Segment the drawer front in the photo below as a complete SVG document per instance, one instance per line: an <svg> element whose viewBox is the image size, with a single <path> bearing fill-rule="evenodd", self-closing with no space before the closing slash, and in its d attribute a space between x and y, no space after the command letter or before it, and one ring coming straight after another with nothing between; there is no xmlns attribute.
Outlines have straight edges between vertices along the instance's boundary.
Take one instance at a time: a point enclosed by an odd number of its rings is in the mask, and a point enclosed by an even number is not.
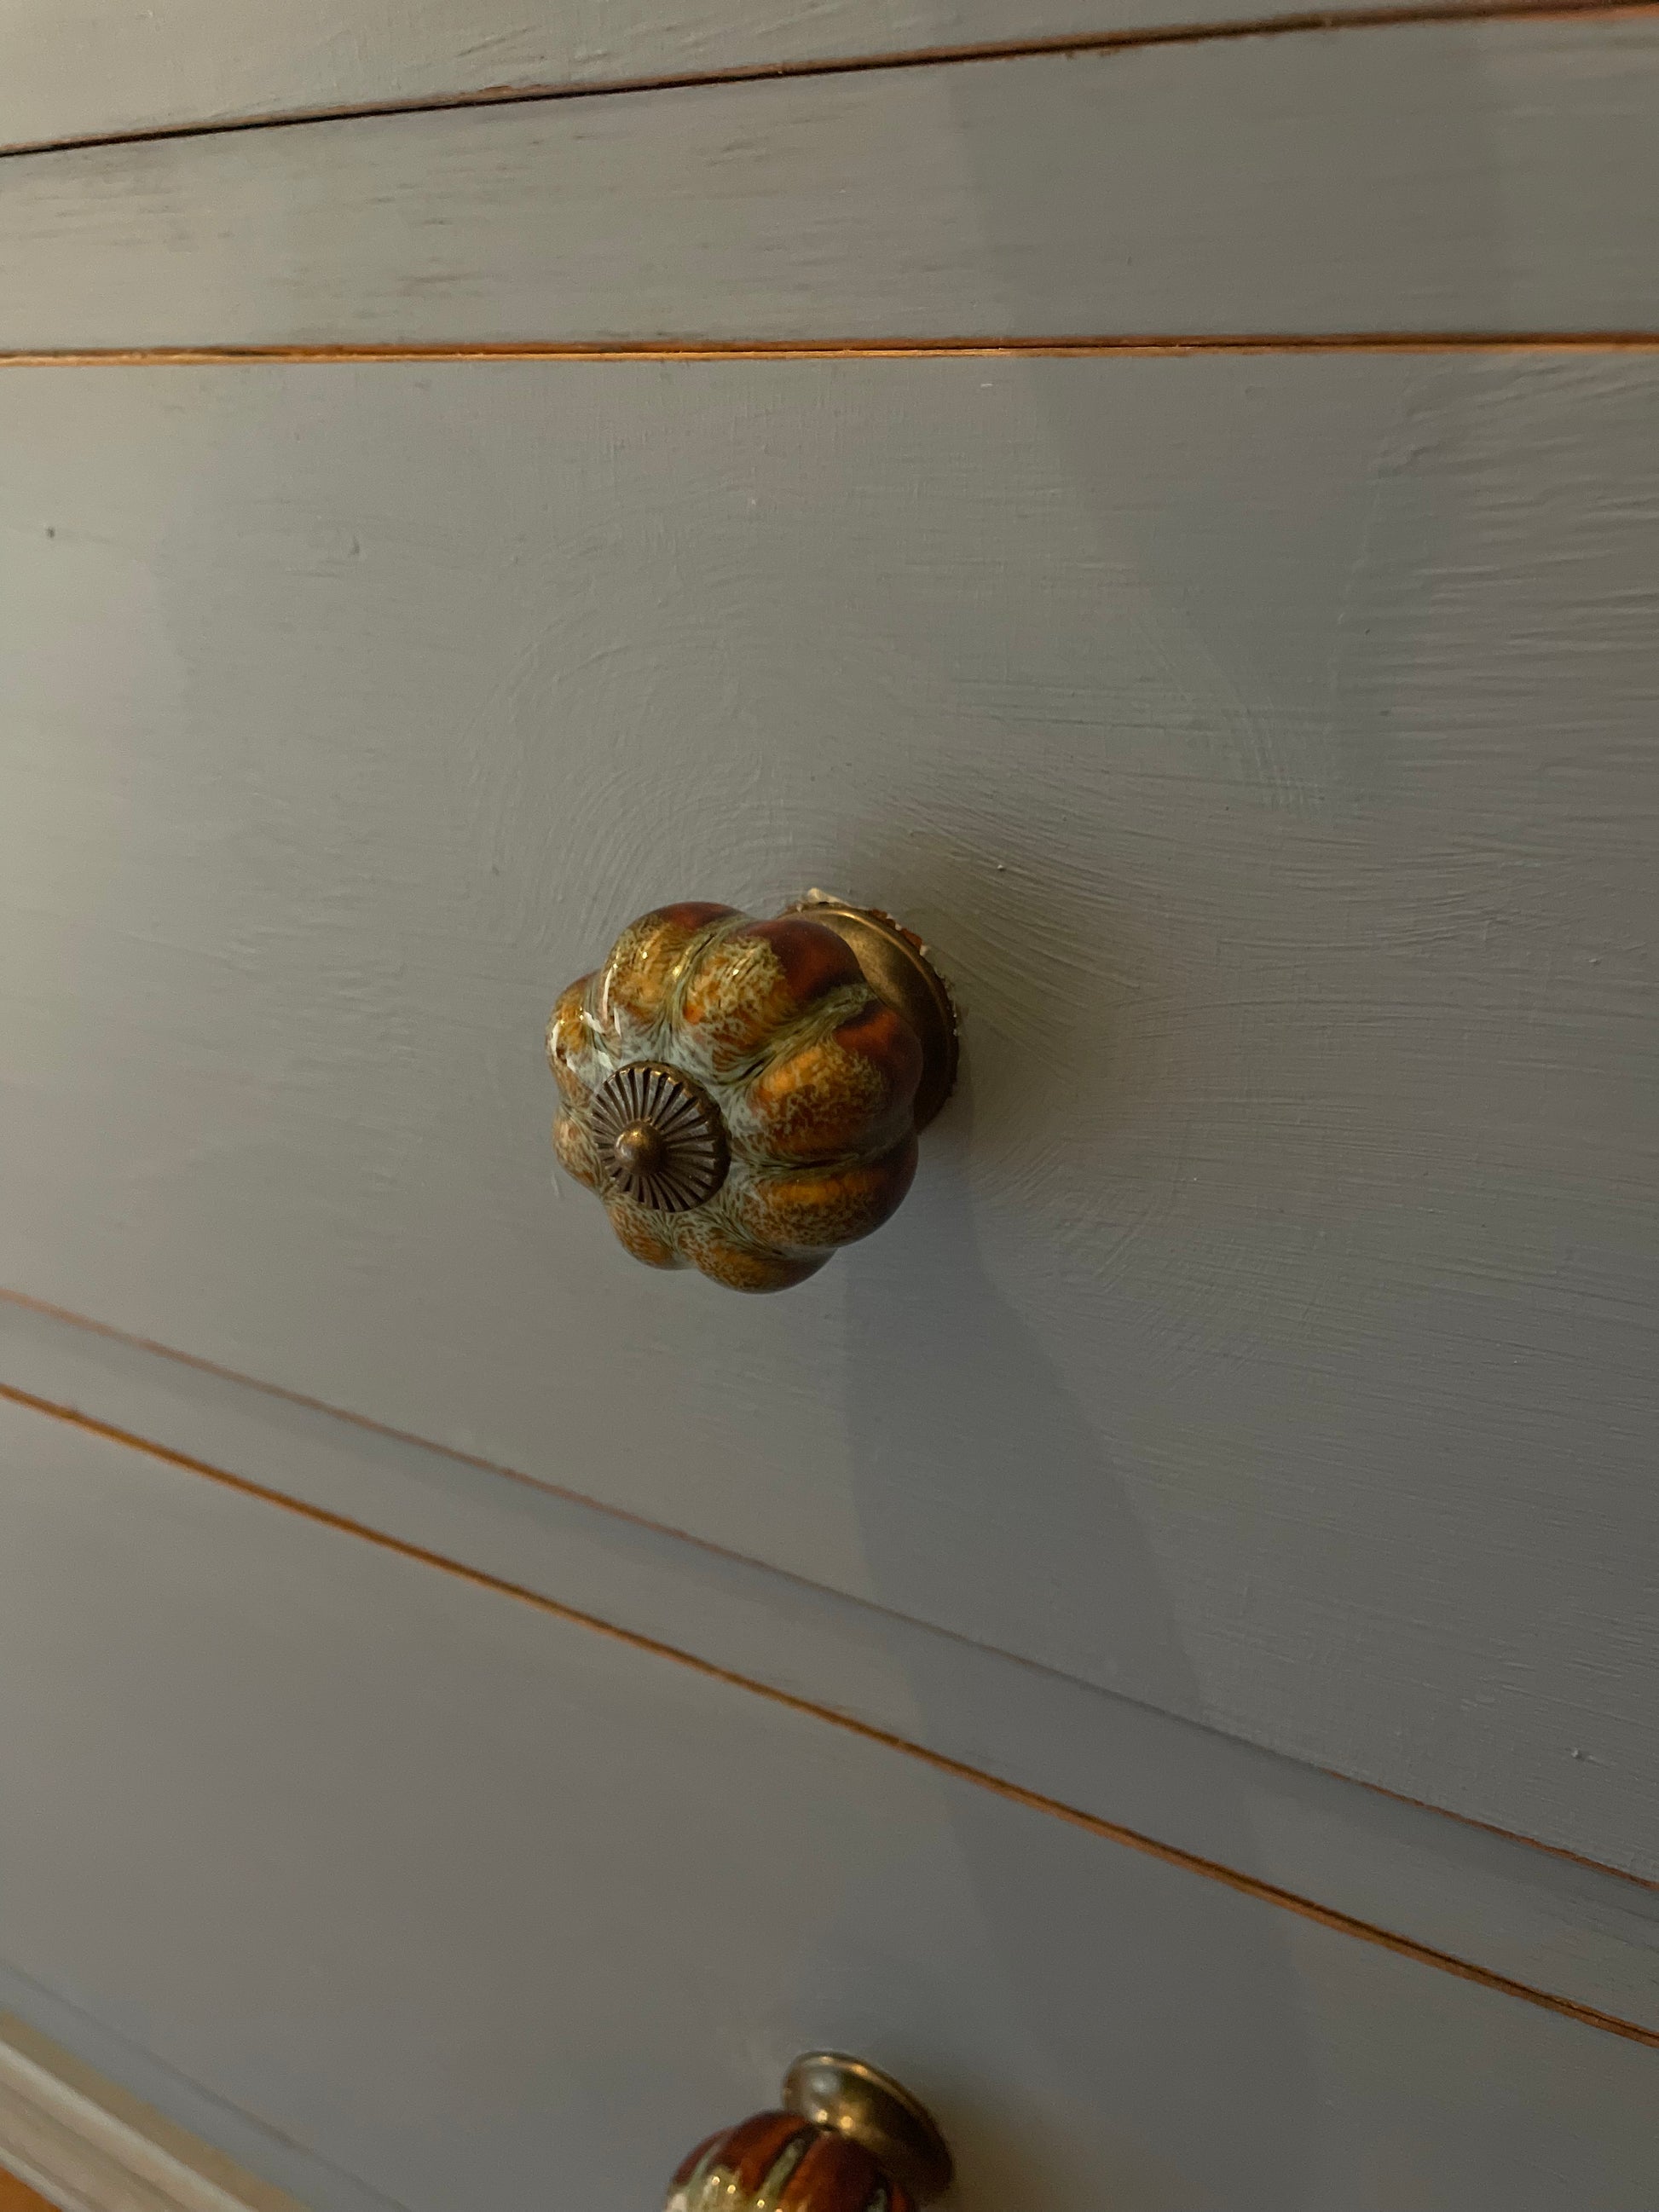
<svg viewBox="0 0 1659 2212"><path fill-rule="evenodd" d="M1085 44L1190 21L1184 0L817 0L809 9L780 9L770 0L561 0L557 7L533 8L521 0L404 0L393 9L370 0L294 0L275 11L253 0L160 0L137 15L115 0L15 0L0 29L0 148L52 146L105 137L373 107L512 102L556 89L625 88L743 73L809 72L875 55L902 61L1018 44ZM1218 0L1210 21L1261 20L1247 0ZM1364 0L1330 0L1327 14L1364 13Z"/></svg>
<svg viewBox="0 0 1659 2212"><path fill-rule="evenodd" d="M1413 1796L1651 1872L1655 1650L1643 1578L1653 1538L1654 1031L1648 1007L1656 634L1638 588L1659 429L1659 370L1649 357L1379 356L1018 362L647 362L9 371L5 696L3 1278L33 1296ZM783 1299L743 1302L628 1263L583 1193L551 1188L541 1029L551 996L644 907L690 895L771 909L818 882L906 914L938 948L963 1005L966 1074L897 1223Z"/></svg>
<svg viewBox="0 0 1659 2212"><path fill-rule="evenodd" d="M957 347L966 338L1030 346L1203 337L1263 345L1418 333L1437 351L1446 334L1653 333L1659 245L1633 212L1659 194L1659 144L1650 125L1659 79L1659 29L1645 14L1566 10L1558 20L1395 23L1340 37L1216 38L989 61L665 88L618 99L547 100L70 149L12 165L0 214L0 346L25 349L481 346Z"/></svg>
<svg viewBox="0 0 1659 2212"><path fill-rule="evenodd" d="M58 1992L309 2157L307 2200L324 2212L361 2212L378 2194L415 2212L553 2203L641 2212L691 2144L768 2101L797 2050L841 2044L895 2068L936 2107L958 2154L962 2212L1190 2209L1556 2212L1564 2203L1643 2212L1659 2185L1650 2120L1654 2053L1121 1846L886 1745L88 1432L9 1404L0 1407L8 1539L0 1553L0 1717L7 1798L0 1833L0 1953L37 1986Z"/></svg>
<svg viewBox="0 0 1659 2212"><path fill-rule="evenodd" d="M1654 528L1659 491L1655 20L1642 8L1402 12L1193 24L1178 0L554 0L378 4L17 0L0 38L0 2057L10 2018L316 2212L650 2212L688 2149L771 2103L798 2052L854 2050L926 2099L957 2151L959 2212L1650 2212L1659 2198L1654 1432L1659 1424ZM638 914L686 900L770 914L818 888L921 932L956 994L962 1074L896 1222L776 1299L637 1267L550 1157L547 1009ZM597 1133L716 1274L713 1211L799 1276L793 1226L865 1227L909 1176L904 1024L867 1003L835 940L787 923L805 969L740 1012L777 1044L763 1082L703 1013L632 1031L608 988L556 1026L560 1158L598 1182ZM839 975L834 1164L781 1197L814 993ZM945 996L923 968L923 1058L951 1063ZM660 1214L621 1220L660 1260Z"/></svg>

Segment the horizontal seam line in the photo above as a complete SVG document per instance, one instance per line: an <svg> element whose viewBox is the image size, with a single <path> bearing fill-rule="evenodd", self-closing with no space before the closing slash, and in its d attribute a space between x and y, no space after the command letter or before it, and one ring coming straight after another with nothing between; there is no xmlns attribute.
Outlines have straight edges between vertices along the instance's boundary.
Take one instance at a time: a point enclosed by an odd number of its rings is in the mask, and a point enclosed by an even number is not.
<svg viewBox="0 0 1659 2212"><path fill-rule="evenodd" d="M1449 4L1370 8L1350 12L1305 11L1245 20L1060 34L1044 40L984 42L730 67L722 70L673 73L597 82L567 82L483 87L463 92L284 111L209 121L133 127L125 130L0 145L0 160L372 119L487 107L633 96L651 93L1124 51L1143 47L1446 23L1571 19L1645 12L1648 0L1468 0Z"/></svg>
<svg viewBox="0 0 1659 2212"><path fill-rule="evenodd" d="M946 1639L964 1648L1042 1673L1057 1672L945 1627L915 1622L909 1615L868 1599L849 1598L830 1586L678 1527L602 1499L573 1487L400 1428L277 1383L256 1378L201 1357L127 1332L9 1287L0 1287L0 1301L64 1322L75 1328L293 1407L316 1413L368 1435L434 1455L447 1462L491 1475L601 1516L608 1521L780 1582L821 1598L848 1603ZM1074 1683L1077 1679L1059 1672L1057 1680ZM1624 1880L1617 1869L1601 1869Z"/></svg>
<svg viewBox="0 0 1659 2212"><path fill-rule="evenodd" d="M1599 1875L1613 1875L1616 1879L1637 1887L1659 1893L1659 1881L1624 1870L1562 1845L1551 1844L1469 1814L1449 1813L1429 1802L1381 1784L1366 1782L1359 1785L1384 1798L1415 1810L1454 1820L1480 1832L1512 1843L1522 1843L1552 1857ZM1343 1775L1339 1769L1319 1768L1337 1781L1355 1779Z"/></svg>
<svg viewBox="0 0 1659 2212"><path fill-rule="evenodd" d="M235 1492L521 1603L556 1618L830 1725L1015 1803L1332 1929L1584 2025L1657 2049L1659 2031L1542 1990L1329 1907L1201 1856L1004 1779L890 1731L553 1599L532 1589L459 1562L330 1510L296 1500L252 1480L2 1382L0 1398L145 1454Z"/></svg>
<svg viewBox="0 0 1659 2212"><path fill-rule="evenodd" d="M1115 1697L1081 1676L866 1598L854 1598L812 1578L551 1480L428 1438L272 1382L263 1380L9 1287L0 1285L0 1302L58 1320L76 1328L270 1399L321 1415L351 1429L437 1456L569 1503L617 1523L758 1573L819 1597L848 1603L981 1655L1091 1692ZM1659 1892L1659 1883L1591 1857L1313 1762L1291 1761L1344 1784L1397 1802L1458 1826L1470 1827L1638 1889ZM1235 1745L1245 1741L1214 1729L1218 1741ZM92 1420L71 1407L65 1413Z"/></svg>
<svg viewBox="0 0 1659 2212"><path fill-rule="evenodd" d="M1659 351L1659 331L1192 334L850 340L493 341L214 344L0 349L0 368L222 366L468 362L625 362L874 360L975 358L1170 357L1212 354L1594 353Z"/></svg>

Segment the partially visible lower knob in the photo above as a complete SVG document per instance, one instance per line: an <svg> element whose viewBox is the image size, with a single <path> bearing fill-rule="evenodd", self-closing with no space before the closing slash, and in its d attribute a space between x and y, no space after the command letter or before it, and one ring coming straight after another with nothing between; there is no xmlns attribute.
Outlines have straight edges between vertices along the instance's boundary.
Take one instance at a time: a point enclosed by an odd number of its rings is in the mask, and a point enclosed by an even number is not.
<svg viewBox="0 0 1659 2212"><path fill-rule="evenodd" d="M953 2175L950 2153L932 2117L900 2084L860 2061L835 2053L815 2053L797 2059L785 2080L782 2109L764 2112L714 2136L693 2152L673 2179L665 2212L917 2212L948 2190Z"/></svg>

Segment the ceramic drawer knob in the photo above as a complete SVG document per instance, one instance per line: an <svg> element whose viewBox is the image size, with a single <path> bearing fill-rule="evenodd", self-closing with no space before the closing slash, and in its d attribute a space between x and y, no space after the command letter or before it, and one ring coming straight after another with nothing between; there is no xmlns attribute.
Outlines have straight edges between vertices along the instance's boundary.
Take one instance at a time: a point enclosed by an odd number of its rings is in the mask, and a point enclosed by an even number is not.
<svg viewBox="0 0 1659 2212"><path fill-rule="evenodd" d="M953 2174L950 2154L932 2118L901 2086L874 2069L839 2054L819 2052L796 2060L785 2081L781 2109L760 2114L712 2136L687 2158L671 2185L665 2212L917 2212L948 2190Z"/></svg>
<svg viewBox="0 0 1659 2212"><path fill-rule="evenodd" d="M690 1265L729 1288L756 1291L785 1289L816 1272L836 1249L880 1227L904 1198L915 1168L917 1133L942 1106L955 1081L957 1034L950 995L919 939L889 916L813 894L774 920L757 920L726 906L690 902L659 908L625 928L599 966L562 993L549 1023L546 1050L562 1097L553 1135L559 1164L603 1201L619 1240L634 1258L660 1268Z"/></svg>

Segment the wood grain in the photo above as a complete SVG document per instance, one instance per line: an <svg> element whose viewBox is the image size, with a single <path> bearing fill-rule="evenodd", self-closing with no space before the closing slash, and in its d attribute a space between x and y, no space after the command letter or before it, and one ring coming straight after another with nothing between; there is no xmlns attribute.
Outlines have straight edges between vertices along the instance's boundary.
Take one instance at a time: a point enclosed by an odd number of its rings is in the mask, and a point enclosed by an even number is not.
<svg viewBox="0 0 1659 2212"><path fill-rule="evenodd" d="M465 10L439 0L291 0L275 10L253 0L161 0L138 12L116 0L16 0L0 18L0 151L118 134L206 127L283 116L626 86L656 82L1034 45L1276 20L1293 11L1229 0L561 0L557 7L532 7L525 0L471 0ZM1376 12L1364 0L1330 0L1326 20Z"/></svg>
<svg viewBox="0 0 1659 2212"><path fill-rule="evenodd" d="M15 373L6 383L4 953L3 1278L31 1292L1258 1742L1637 1871L1653 1873L1653 1037L1648 1011L1656 633L1648 574L1659 386L1648 360L1356 360L445 367ZM632 913L687 893L764 908L818 882L905 913L940 950L966 1008L969 1079L896 1224L805 1289L760 1308L623 1263L592 1201L550 1191L545 1008Z"/></svg>
<svg viewBox="0 0 1659 2212"><path fill-rule="evenodd" d="M709 2127L764 2103L796 2047L848 2043L905 2073L939 2112L958 2156L963 2212L1028 2203L1088 2212L1115 2193L1142 2207L1224 2203L1240 2212L1555 2211L1565 2202L1644 2212L1659 2178L1650 2124L1653 2054L1307 1924L789 1713L68 1427L0 1407L0 1713L10 1784L0 1823L0 1947L39 1983L74 1986L86 2011L408 2212L538 2200L550 2172L594 2212L633 2212Z"/></svg>
<svg viewBox="0 0 1659 2212"><path fill-rule="evenodd" d="M190 1464L501 1583L882 1737L1095 1821L1102 1830L1358 1928L1379 1931L1543 1997L1659 2035L1659 1892L1579 1861L1386 1796L638 1522L501 1470L467 1462L9 1298L0 1303L0 1389L125 1433Z"/></svg>
<svg viewBox="0 0 1659 2212"><path fill-rule="evenodd" d="M632 98L406 116L43 155L10 165L0 203L0 350L283 344L693 342L889 343L896 339L1656 331L1659 241L1635 211L1659 201L1659 22L1649 14L1382 27L645 94Z"/></svg>

